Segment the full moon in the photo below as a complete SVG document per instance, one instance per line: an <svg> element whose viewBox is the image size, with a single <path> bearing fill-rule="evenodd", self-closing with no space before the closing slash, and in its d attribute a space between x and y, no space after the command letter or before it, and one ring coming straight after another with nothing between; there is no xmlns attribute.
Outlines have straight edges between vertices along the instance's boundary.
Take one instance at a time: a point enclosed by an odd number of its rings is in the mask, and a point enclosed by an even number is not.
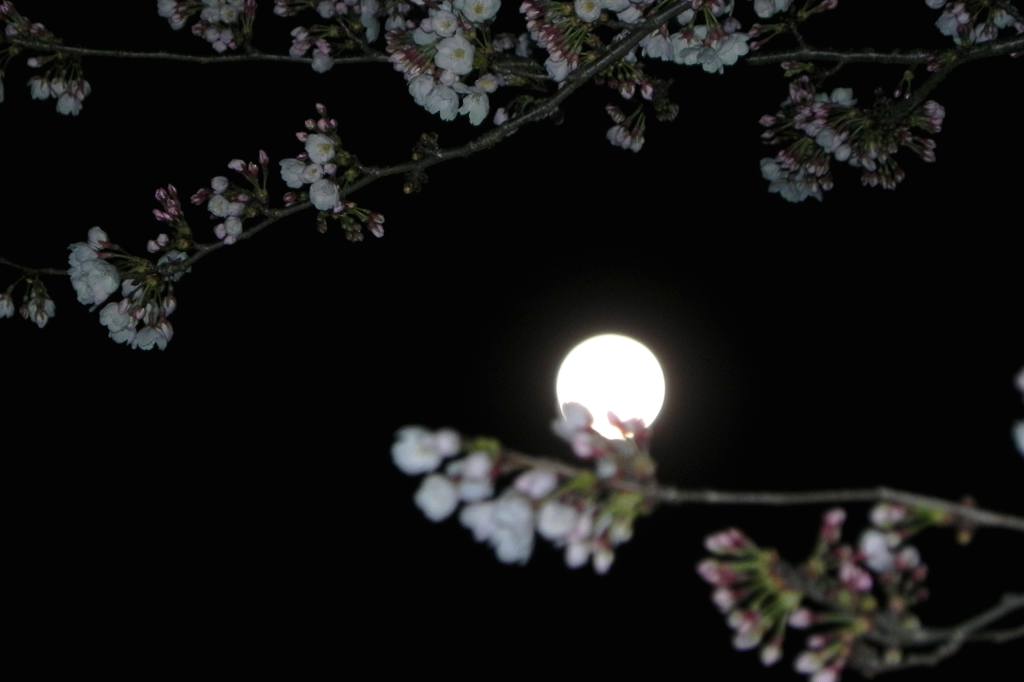
<svg viewBox="0 0 1024 682"><path fill-rule="evenodd" d="M660 412L665 396L665 381L662 369L654 354L644 345L630 337L614 334L604 334L587 339L572 349L561 364L556 381L556 395L560 407L572 402L579 403L588 409L594 417L593 429L608 439L622 439L622 434L607 419L609 411L621 420L640 419L649 426Z"/></svg>

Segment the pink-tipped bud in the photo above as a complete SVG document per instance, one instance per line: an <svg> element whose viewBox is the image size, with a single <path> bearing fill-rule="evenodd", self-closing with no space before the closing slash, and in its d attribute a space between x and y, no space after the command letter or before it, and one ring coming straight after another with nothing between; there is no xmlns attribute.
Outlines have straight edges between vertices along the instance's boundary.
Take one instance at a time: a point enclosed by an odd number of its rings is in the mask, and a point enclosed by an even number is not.
<svg viewBox="0 0 1024 682"><path fill-rule="evenodd" d="M210 190L204 188L199 190L193 194L190 200L192 204L197 206L205 204L211 195Z"/></svg>
<svg viewBox="0 0 1024 682"><path fill-rule="evenodd" d="M814 624L815 620L813 612L806 608L800 608L790 614L788 621L789 626L795 629L805 629Z"/></svg>
<svg viewBox="0 0 1024 682"><path fill-rule="evenodd" d="M259 161L260 165L264 168L268 167L270 162L270 158L267 152L261 149L259 152Z"/></svg>

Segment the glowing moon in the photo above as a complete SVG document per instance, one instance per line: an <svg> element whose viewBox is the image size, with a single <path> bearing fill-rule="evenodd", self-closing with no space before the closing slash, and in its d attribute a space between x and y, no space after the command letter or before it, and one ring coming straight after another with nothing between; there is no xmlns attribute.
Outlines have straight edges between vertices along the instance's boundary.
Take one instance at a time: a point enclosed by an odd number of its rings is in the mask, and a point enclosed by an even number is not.
<svg viewBox="0 0 1024 682"><path fill-rule="evenodd" d="M578 403L588 408L594 417L593 428L607 438L622 438L621 432L611 425L607 418L609 411L622 420L638 418L649 426L660 412L665 396L665 378L658 360L647 347L630 337L614 334L604 334L587 339L572 349L561 364L556 381L556 395L560 406L570 402Z"/></svg>

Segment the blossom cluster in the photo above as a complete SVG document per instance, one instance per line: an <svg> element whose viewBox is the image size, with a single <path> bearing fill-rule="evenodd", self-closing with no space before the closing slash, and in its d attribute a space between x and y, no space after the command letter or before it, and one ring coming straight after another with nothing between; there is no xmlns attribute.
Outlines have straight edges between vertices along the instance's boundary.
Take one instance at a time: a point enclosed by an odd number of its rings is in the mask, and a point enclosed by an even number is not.
<svg viewBox="0 0 1024 682"><path fill-rule="evenodd" d="M894 157L900 149L908 149L927 162L935 161L935 140L914 131L929 134L939 133L946 113L938 102L929 100L915 110L902 113L903 101L882 99L869 108L859 108L850 88L835 88L829 93L818 93L810 78L805 75L791 81L788 96L776 114L762 116L761 123L767 130L761 137L767 144L781 148L774 157L761 159L762 176L769 182L769 190L792 202L799 202L811 197L821 200L823 192L833 188L832 163L837 162L860 170L862 185L894 189L906 176Z"/></svg>
<svg viewBox="0 0 1024 682"><path fill-rule="evenodd" d="M91 85L83 76L80 60L72 55L57 54L47 57L30 57L27 62L30 68L45 70L43 75L30 77L28 84L33 100L56 99L56 109L61 115L76 116L81 112L84 101L92 91ZM2 0L0 4L0 24L4 39L21 39L35 42L56 44L60 41L43 24L29 20L19 13L10 0ZM4 50L0 50L0 104L4 99L3 67L6 60Z"/></svg>
<svg viewBox="0 0 1024 682"><path fill-rule="evenodd" d="M449 428L434 432L413 425L399 430L391 452L395 466L408 475L425 475L413 500L430 521L440 522L459 511L458 518L478 542L488 543L501 563L525 564L532 555L537 535L561 551L567 566L574 569L590 564L597 573L607 573L615 559L615 549L632 537L635 519L651 510L651 504L639 493L614 487L616 482L638 483L652 480L654 468L646 449L650 434L639 421L616 422L626 440L608 440L593 430L591 415L579 405L566 405L564 418L555 421L554 431L568 442L576 456L593 464L595 468L574 474L521 462L493 441L485 439L468 440Z"/></svg>
<svg viewBox="0 0 1024 682"><path fill-rule="evenodd" d="M99 318L112 340L140 350L165 349L173 334L173 330L167 318L175 311L176 304L169 278L161 276L160 269L181 260L181 252L169 252L154 266L149 261L131 256L110 241L106 232L97 226L89 230L88 241L71 244L69 248L70 278L80 303L94 308L102 305L119 289L123 299L108 303L100 309Z"/></svg>
<svg viewBox="0 0 1024 682"><path fill-rule="evenodd" d="M0 320L13 317L16 309L24 319L42 329L55 315L56 307L41 279L35 276L26 276L12 284L4 291L0 293ZM16 308L15 301L15 294L19 285L24 285L24 292L21 306Z"/></svg>
<svg viewBox="0 0 1024 682"><path fill-rule="evenodd" d="M760 19L767 19L780 14L787 12L793 4L793 0L753 0L753 7L755 12Z"/></svg>
<svg viewBox="0 0 1024 682"><path fill-rule="evenodd" d="M217 176L212 179L209 187L198 190L189 199L194 206L205 206L210 215L217 223L214 228L214 236L227 245L232 245L242 237L244 230L244 222L248 219L265 216L268 211L268 184L270 159L266 151L260 150L258 163L235 159L228 163L228 168L238 174L245 184L241 185L234 183L226 176Z"/></svg>
<svg viewBox="0 0 1024 682"><path fill-rule="evenodd" d="M726 66L735 65L739 59L749 53L749 34L740 30L741 24L731 13L733 9L733 2L709 2L704 12L698 14L691 9L679 15L677 19L682 28L674 33L669 33L666 28L649 36L641 45L644 56L687 66L699 66L707 73L722 74ZM697 23L702 19L707 23Z"/></svg>
<svg viewBox="0 0 1024 682"><path fill-rule="evenodd" d="M794 669L814 682L837 682L858 646L868 646L863 639L884 621L905 622L914 608L928 597L924 584L929 571L917 548L906 541L926 526L945 523L949 520L929 510L882 503L870 510L870 523L853 545L841 542L847 513L841 508L830 509L823 515L816 546L810 558L800 566L789 565L773 550L759 547L740 530L730 529L708 536L704 546L713 556L698 563L698 574L713 587L712 601L725 617L733 635L733 647L742 651L758 649L763 665L772 666L782 658L786 630L809 630L802 651L794 658Z"/></svg>
<svg viewBox="0 0 1024 682"><path fill-rule="evenodd" d="M331 23L295 27L292 31L292 44L288 53L294 57L302 57L311 54L313 70L322 74L334 67L334 57L339 51L358 49L376 42L381 30L381 16L389 9L377 0L275 0L274 11L277 16L290 17L305 11L314 11L321 19ZM363 38L357 38L361 32Z"/></svg>
<svg viewBox="0 0 1024 682"><path fill-rule="evenodd" d="M205 40L218 53L236 49L246 41L252 30L252 24L255 18L257 6L256 0L157 0L157 7L159 15L167 20L174 30L180 30L196 19L191 28L192 34Z"/></svg>
<svg viewBox="0 0 1024 682"><path fill-rule="evenodd" d="M503 84L502 78L486 69L489 63L488 51L496 51L486 38L492 22L501 6L500 0L446 0L426 9L426 15L418 21L410 20L393 26L387 33L387 51L392 64L407 80L409 93L417 104L446 121L454 120L459 114L466 115L472 125L479 125L490 115L490 96ZM498 43L498 51L511 46L511 42L503 38Z"/></svg>
<svg viewBox="0 0 1024 682"><path fill-rule="evenodd" d="M290 191L284 195L285 205L293 205L307 199L320 213L318 220L322 231L327 231L328 219L339 223L350 241L361 241L364 228L377 237L383 237L384 215L373 211L368 211L343 197L343 187L360 177L358 160L344 149L337 131L337 120L329 116L325 105L316 105L318 117L305 121L305 130L297 132L296 137L304 146L304 151L293 158L284 159L279 162L281 179L291 189L304 192Z"/></svg>
<svg viewBox="0 0 1024 682"><path fill-rule="evenodd" d="M1024 33L1024 15L1008 0L924 0L929 8L942 11L935 24L942 34L951 38L958 45L982 44L996 39L1002 30L1011 28L1018 34Z"/></svg>

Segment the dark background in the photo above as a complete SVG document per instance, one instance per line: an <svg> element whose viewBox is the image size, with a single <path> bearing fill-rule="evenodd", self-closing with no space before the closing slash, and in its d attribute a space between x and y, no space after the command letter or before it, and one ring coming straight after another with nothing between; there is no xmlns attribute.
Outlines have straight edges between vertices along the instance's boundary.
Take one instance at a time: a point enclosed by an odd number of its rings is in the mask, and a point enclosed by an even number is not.
<svg viewBox="0 0 1024 682"><path fill-rule="evenodd" d="M723 78L677 70L678 121L650 127L642 154L625 153L604 143L606 93L592 88L566 105L564 125L535 125L485 156L436 168L424 193L406 198L397 182L381 182L354 198L387 214L387 238L352 246L338 232L320 236L306 214L202 262L177 288L176 336L166 353L139 353L114 345L61 280L50 283L58 315L43 332L18 319L1 322L4 486L9 501L5 558L17 626L45 662L103 660L105 668L196 670L197 654L216 653L218 671L277 662L290 672L325 663L332 672L367 662L387 672L405 666L454 677L551 668L588 675L616 670L706 678L722 674L796 680L788 665L763 673L755 656L731 654L727 632L693 570L704 533L735 523L799 560L813 543L818 510L670 509L642 521L608 577L569 572L550 548L540 546L529 568L505 568L453 521L434 528L411 504L416 482L395 472L388 456L393 430L404 424L449 425L541 454L563 452L548 431L557 363L576 341L603 330L627 333L647 343L664 363L670 389L653 448L664 482L690 487L757 488L845 487L880 483L955 498L969 493L990 508L1024 513L1024 464L1009 442L1010 425L1022 410L1011 379L1024 361L1019 210L1022 105L1012 96L1020 63L975 64L956 73L936 96L949 110L935 166L907 160L908 179L896 193L866 189L846 171L823 204L788 205L764 190L757 118L784 98L784 82L774 69L735 68ZM301 150L292 135L318 100L329 105L351 150L372 165L403 161L422 130L439 129L448 146L472 135L466 122L443 126L412 104L398 75L381 65L338 69L323 77L299 66L205 66L90 60L84 66L94 89L79 119L67 119L28 97L24 65L9 69L0 126L5 173L0 254L21 262L62 267L66 246L98 223L118 242L139 249L157 233L151 192L168 181L190 194L234 159L266 148L276 162ZM990 531L965 550L941 532L923 541L935 598L922 615L944 625L988 605L1007 587L1021 588L1021 538ZM205 52L205 44L185 33L173 34L149 2L72 3L18 0L18 8L75 45ZM896 17L885 2L863 2L822 22L826 44L940 45L923 1ZM1020 660L1013 646L969 650L933 673L901 673L905 680L993 674ZM259 32L262 49L283 52L290 24L269 18ZM876 83L890 89L900 74L849 71L862 100ZM198 211L190 217L199 232L213 225ZM52 642L102 640L93 647Z"/></svg>

